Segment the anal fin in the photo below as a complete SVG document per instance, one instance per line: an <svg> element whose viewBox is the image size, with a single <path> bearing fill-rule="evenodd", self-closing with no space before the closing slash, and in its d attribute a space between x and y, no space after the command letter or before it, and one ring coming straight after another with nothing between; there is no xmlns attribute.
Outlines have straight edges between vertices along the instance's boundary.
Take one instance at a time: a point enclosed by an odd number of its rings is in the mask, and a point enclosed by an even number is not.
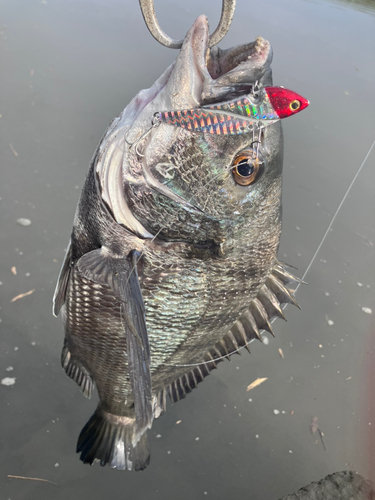
<svg viewBox="0 0 375 500"><path fill-rule="evenodd" d="M91 398L94 387L94 383L93 379L89 373L79 362L74 359L66 345L64 345L61 356L61 363L67 375L77 383L86 398Z"/></svg>

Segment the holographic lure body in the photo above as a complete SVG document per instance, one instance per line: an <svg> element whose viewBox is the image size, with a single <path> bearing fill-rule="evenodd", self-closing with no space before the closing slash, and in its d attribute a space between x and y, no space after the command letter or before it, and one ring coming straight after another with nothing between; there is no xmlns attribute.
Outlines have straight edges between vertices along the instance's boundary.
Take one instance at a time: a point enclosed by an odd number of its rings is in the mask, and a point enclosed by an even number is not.
<svg viewBox="0 0 375 500"><path fill-rule="evenodd" d="M184 128L193 131L221 135L232 135L250 132L272 124L281 119L296 113L300 111L309 105L309 101L292 91L279 87L266 87L257 92L252 93L230 101L188 110L166 111L156 113L155 118L160 122Z"/></svg>

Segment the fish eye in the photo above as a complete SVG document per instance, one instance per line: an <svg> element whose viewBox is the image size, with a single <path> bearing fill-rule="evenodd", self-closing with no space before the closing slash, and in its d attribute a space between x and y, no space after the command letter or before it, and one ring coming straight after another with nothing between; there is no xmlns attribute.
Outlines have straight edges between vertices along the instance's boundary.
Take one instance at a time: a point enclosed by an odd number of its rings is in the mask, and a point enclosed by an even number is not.
<svg viewBox="0 0 375 500"><path fill-rule="evenodd" d="M301 106L301 102L298 100L293 100L290 104L289 106L292 111L294 111L298 110Z"/></svg>
<svg viewBox="0 0 375 500"><path fill-rule="evenodd" d="M236 156L233 162L232 167L233 176L236 183L243 186L247 186L255 182L260 174L261 168L261 163L258 158L254 156L253 150L248 150L243 152Z"/></svg>

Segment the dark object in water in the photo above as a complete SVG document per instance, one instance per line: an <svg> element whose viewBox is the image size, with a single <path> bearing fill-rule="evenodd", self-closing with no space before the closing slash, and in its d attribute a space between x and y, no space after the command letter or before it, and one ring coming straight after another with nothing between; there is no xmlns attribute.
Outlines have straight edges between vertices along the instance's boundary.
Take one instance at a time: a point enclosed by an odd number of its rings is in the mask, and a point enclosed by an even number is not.
<svg viewBox="0 0 375 500"><path fill-rule="evenodd" d="M368 500L375 500L375 490L371 482L364 478L356 472L350 471L341 471L327 476L318 482L314 482L309 485L302 488L295 493L283 497L279 500Z"/></svg>
<svg viewBox="0 0 375 500"><path fill-rule="evenodd" d="M260 336L262 328L272 333L270 322L275 317L283 317L281 303L296 303L287 285L297 280L276 260L281 228L281 187L283 144L280 122L270 125L254 145L249 135L221 135L199 134L163 123L150 130L151 119L159 109L190 109L236 93L236 89L253 86L257 80L262 87L272 85L270 65L272 57L270 43L260 38L252 43L223 51L208 48L208 26L206 17L200 16L188 32L178 57L150 89L141 91L107 129L93 158L78 205L71 238L54 297L54 315L63 307L65 330L62 364L69 377L76 381L85 396L90 397L95 383L100 397L98 408L80 434L77 449L83 462L91 464L95 461L121 469L144 469L149 461L146 431L164 410L167 393L173 402L184 398L223 359Z"/></svg>

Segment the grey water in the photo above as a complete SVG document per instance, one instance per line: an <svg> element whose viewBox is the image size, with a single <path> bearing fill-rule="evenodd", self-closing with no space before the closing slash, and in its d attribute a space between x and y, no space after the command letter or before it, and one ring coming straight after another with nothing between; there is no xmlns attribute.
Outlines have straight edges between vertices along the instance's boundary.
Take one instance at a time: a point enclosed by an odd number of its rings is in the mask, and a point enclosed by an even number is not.
<svg viewBox="0 0 375 500"><path fill-rule="evenodd" d="M51 317L51 299L71 228L77 201L91 157L106 127L140 89L149 87L178 54L161 46L148 34L136 0L0 0L0 156L1 160L0 369L0 500L138 498L168 499L243 498L275 500L333 472L352 469L375 481L375 195L375 147L369 151L375 139L375 4L371 1L275 0L239 1L231 28L220 45L224 48L247 42L260 35L269 40L274 48L273 76L275 85L283 85L307 97L312 105L302 113L284 122L283 230L279 258L297 267L302 276L359 167L363 166L304 280L309 284L300 287L296 295L302 311L290 306L285 311L288 322L274 323L275 338L264 344L252 342L250 351L221 364L198 388L156 420L150 432L151 464L144 472L131 473L82 464L75 452L77 436L96 406L95 397L88 402L59 366L63 335L61 320ZM220 0L158 1L155 6L161 26L171 37L182 38L197 16L206 13L213 29L220 16ZM312 418L317 417L327 451L317 435L309 433ZM258 377L268 379L248 393L245 388ZM27 227L16 222L22 217L32 221ZM34 290L31 294L11 302L14 297ZM50 483L8 476L44 479Z"/></svg>

